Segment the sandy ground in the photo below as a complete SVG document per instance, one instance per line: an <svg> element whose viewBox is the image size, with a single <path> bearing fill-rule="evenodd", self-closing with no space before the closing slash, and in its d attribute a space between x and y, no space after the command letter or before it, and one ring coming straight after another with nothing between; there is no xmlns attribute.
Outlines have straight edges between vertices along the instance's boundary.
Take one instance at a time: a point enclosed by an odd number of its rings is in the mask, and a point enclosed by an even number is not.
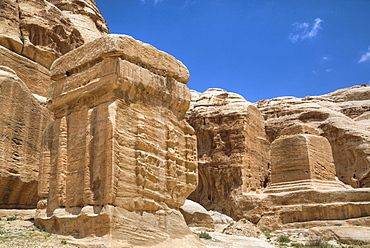
<svg viewBox="0 0 370 248"><path fill-rule="evenodd" d="M44 248L65 247L63 248L72 247L76 246L69 245L66 240L61 239L56 235L41 230L34 226L33 216L29 215L23 215L19 216L15 215L10 217L1 217L0 222L0 248L16 248L20 247L35 248Z"/></svg>

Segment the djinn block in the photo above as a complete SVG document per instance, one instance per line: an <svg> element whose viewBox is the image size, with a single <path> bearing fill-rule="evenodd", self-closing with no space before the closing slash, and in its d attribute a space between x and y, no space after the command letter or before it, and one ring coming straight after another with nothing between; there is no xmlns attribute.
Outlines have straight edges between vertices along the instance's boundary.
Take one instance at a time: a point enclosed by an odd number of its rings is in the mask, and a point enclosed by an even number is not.
<svg viewBox="0 0 370 248"><path fill-rule="evenodd" d="M40 169L39 200L36 221L37 226L44 226L47 231L82 238L92 236L101 236L108 237L120 243L119 247L130 246L155 245L175 239L187 237L198 242L187 226L178 208L183 205L185 200L197 186L197 161L196 141L194 130L185 120L185 115L190 103L190 93L186 85L189 75L187 68L179 61L167 54L128 36L114 35L105 35L63 56L53 63L51 70L51 76L54 81L50 87L48 107L55 114L55 121L49 124L45 131L43 159Z"/></svg>

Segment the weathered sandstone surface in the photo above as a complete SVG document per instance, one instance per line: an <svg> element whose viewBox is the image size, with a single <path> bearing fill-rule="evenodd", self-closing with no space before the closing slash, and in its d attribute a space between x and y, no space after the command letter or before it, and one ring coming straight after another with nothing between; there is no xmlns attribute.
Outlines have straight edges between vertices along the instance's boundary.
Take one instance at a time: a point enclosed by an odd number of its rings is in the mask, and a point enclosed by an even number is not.
<svg viewBox="0 0 370 248"><path fill-rule="evenodd" d="M99 10L98 9L94 0L49 0L47 1L53 4L62 11L63 15L69 18L75 27L80 33L85 43L92 41L98 37L104 34L108 34L109 30L107 25Z"/></svg>
<svg viewBox="0 0 370 248"><path fill-rule="evenodd" d="M192 104L187 116L188 123L195 129L197 137L199 173L199 184L197 190L191 194L190 199L199 203L208 209L217 210L229 215L234 216L235 209L232 203L243 193L254 192L259 192L265 187L268 180L269 154L269 143L265 137L264 122L262 116L258 109L238 94L232 93L219 89L210 89L201 94L193 91Z"/></svg>
<svg viewBox="0 0 370 248"><path fill-rule="evenodd" d="M63 2L63 10L71 6L76 11L75 4L81 7L75 15L85 19L90 18L101 26L100 31L92 33L89 38L79 33L83 30L95 30L96 26L77 29L66 13L48 1L40 0L25 1L21 0L5 0L0 2L0 45L1 91L0 100L2 104L2 116L0 125L1 133L1 152L0 193L1 197L0 208L35 208L39 198L36 192L38 185L38 173L42 150L41 143L42 134L47 124L53 120L53 114L47 109L45 105L48 88L51 81L49 67L54 60L61 55L83 44L94 36L99 37L104 33L108 32L108 28L104 28L105 22L96 8L94 1ZM59 1L52 2L62 8Z"/></svg>
<svg viewBox="0 0 370 248"><path fill-rule="evenodd" d="M222 90L211 89L201 94L193 92L192 106L187 115L189 123L194 127L198 140L199 178L199 187L189 198L201 203L207 209L217 210L227 214L237 220L245 218L263 228L274 229L289 228L298 226L309 227L334 223L339 220L346 224L370 225L370 189L356 189L352 187L366 187L369 175L369 133L367 124L368 118L370 87L354 87L318 97L307 97L303 99L288 97L261 101L256 104L261 111L266 121L261 120L261 114L255 107L240 97ZM253 111L251 115L245 110L247 105ZM265 140L265 122L267 136L271 144Z"/></svg>
<svg viewBox="0 0 370 248"><path fill-rule="evenodd" d="M43 66L49 68L54 60L64 54L80 46L86 42L98 37L105 33L109 32L104 20L92 0L80 1L69 1L57 0L53 1L39 0L4 0L0 2L1 19L0 17L0 45L16 53L26 57Z"/></svg>
<svg viewBox="0 0 370 248"><path fill-rule="evenodd" d="M42 148L41 143L43 131L47 123L52 120L52 115L32 94L25 84L10 67L0 66L0 103L2 107L2 114L0 120L0 204L0 208L35 208L39 198L37 194L38 176L38 166L41 156Z"/></svg>
<svg viewBox="0 0 370 248"><path fill-rule="evenodd" d="M204 207L199 204L195 202L190 200L186 200L183 206L180 207L180 210L188 226L201 226L203 227L214 228L214 221L211 215Z"/></svg>
<svg viewBox="0 0 370 248"><path fill-rule="evenodd" d="M320 135L328 139L331 146L336 170L336 175L341 181L354 187L370 187L370 130L368 125L370 116L370 86L356 86L346 89L342 89L326 95L314 97L307 97L302 99L291 97L285 97L274 99L261 101L256 104L266 120L266 132L268 137L271 142L281 135L283 129L297 123L303 123L312 127L318 129Z"/></svg>
<svg viewBox="0 0 370 248"><path fill-rule="evenodd" d="M193 128L185 121L185 115L190 103L190 93L185 84L188 80L189 74L185 66L171 56L148 45L135 40L130 36L106 35L73 51L56 60L51 69L51 77L57 81L52 83L49 97L48 106L57 118L45 130L43 160L40 171L39 194L41 198L36 219L36 225L45 227L47 231L81 238L93 235L112 238L116 247L137 246L165 246L166 243L187 238L187 246L194 247L199 241L188 228L179 210L187 197L197 186L197 176L196 139Z"/></svg>
<svg viewBox="0 0 370 248"><path fill-rule="evenodd" d="M257 103L266 120L266 130L271 144L271 182L262 195L245 195L240 205L249 207L244 209L243 217L252 220L260 226L275 229L297 226L311 227L320 225L331 224L336 220L342 220L345 224L370 225L370 191L367 187L369 179L370 161L370 134L365 122L370 103L370 87L364 86L356 86L351 88L341 90L322 96L301 99L289 97L261 101ZM355 120L361 115L360 121ZM352 189L360 187L364 189Z"/></svg>
<svg viewBox="0 0 370 248"><path fill-rule="evenodd" d="M271 144L271 181L268 188L263 192L283 192L306 189L320 189L322 190L336 188L351 188L350 186L346 186L335 178L336 172L331 147L328 140L322 136L318 136L318 130L303 124L296 124L281 131L282 135Z"/></svg>
<svg viewBox="0 0 370 248"><path fill-rule="evenodd" d="M0 66L2 65L10 68L15 71L17 75L24 83L31 92L38 95L45 97L47 96L47 90L50 83L51 82L49 70L37 63L25 57L13 52L6 48L0 45Z"/></svg>

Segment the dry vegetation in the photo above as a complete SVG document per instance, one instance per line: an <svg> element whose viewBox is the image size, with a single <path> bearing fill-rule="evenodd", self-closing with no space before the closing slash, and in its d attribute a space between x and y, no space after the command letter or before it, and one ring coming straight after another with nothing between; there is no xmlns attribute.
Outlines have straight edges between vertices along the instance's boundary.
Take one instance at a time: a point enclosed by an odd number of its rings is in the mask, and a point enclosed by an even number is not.
<svg viewBox="0 0 370 248"><path fill-rule="evenodd" d="M32 216L22 215L24 216L0 217L0 248L19 247L35 248L58 247L63 247L65 248L74 246L68 244L65 240L58 238L57 235L46 232L41 228L37 228L34 224Z"/></svg>

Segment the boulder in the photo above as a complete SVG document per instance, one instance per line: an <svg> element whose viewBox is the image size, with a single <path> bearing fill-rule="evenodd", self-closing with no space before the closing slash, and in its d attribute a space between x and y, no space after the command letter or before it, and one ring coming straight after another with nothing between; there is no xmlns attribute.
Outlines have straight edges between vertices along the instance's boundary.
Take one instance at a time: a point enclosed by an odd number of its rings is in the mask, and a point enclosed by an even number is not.
<svg viewBox="0 0 370 248"><path fill-rule="evenodd" d="M214 224L229 224L235 221L230 217L226 215L219 212L210 210L208 212L212 218Z"/></svg>
<svg viewBox="0 0 370 248"><path fill-rule="evenodd" d="M260 229L256 227L256 225L252 223L245 219L242 219L234 223L230 224L224 229L223 229L222 233L230 235L242 236L247 237L253 237L258 238L261 234L262 233Z"/></svg>
<svg viewBox="0 0 370 248"><path fill-rule="evenodd" d="M180 210L184 217L187 225L190 226L198 227L199 226L203 227L214 228L213 218L212 217L204 207L199 204L195 202L190 200L186 200L184 204L180 209Z"/></svg>

